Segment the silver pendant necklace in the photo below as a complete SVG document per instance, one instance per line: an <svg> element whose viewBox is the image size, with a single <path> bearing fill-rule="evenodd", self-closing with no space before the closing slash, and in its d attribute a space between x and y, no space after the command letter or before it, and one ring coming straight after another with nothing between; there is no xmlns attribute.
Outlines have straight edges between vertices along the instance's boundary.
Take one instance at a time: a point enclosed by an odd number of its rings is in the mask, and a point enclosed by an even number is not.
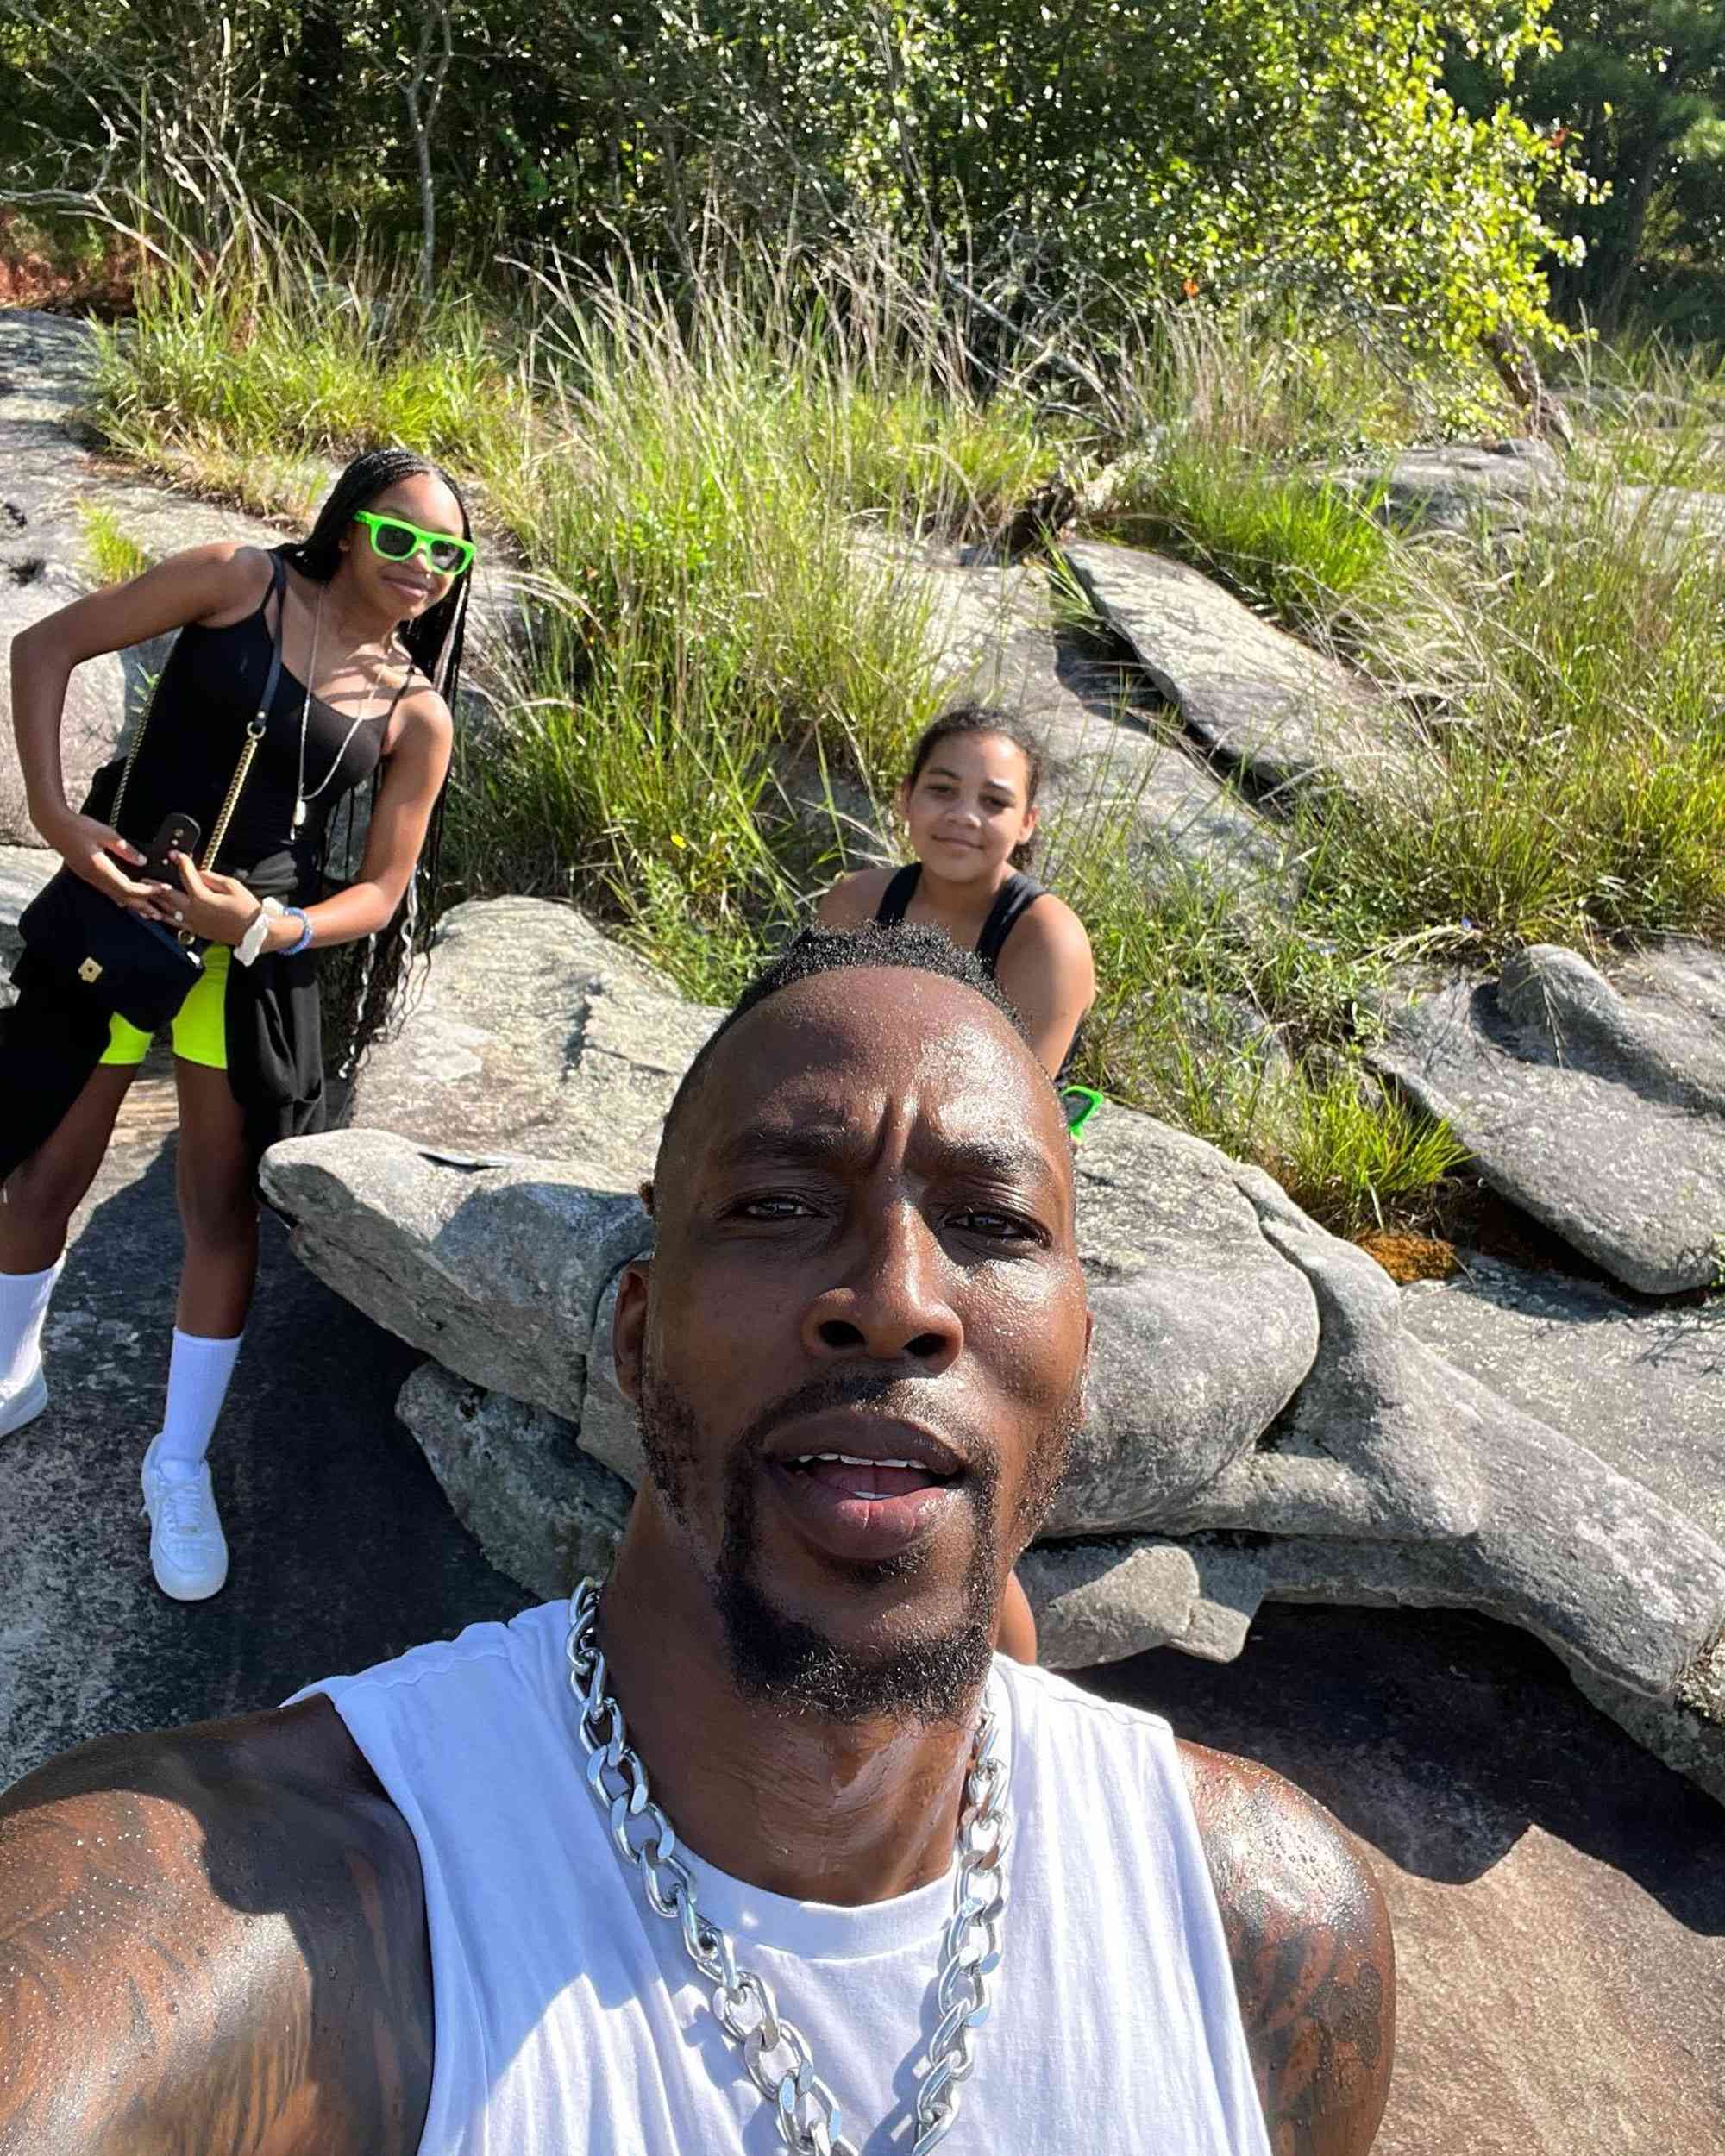
<svg viewBox="0 0 1725 2156"><path fill-rule="evenodd" d="M369 683L366 700L357 718L353 722L323 780L308 792L305 786L305 761L310 705L313 698L325 586L320 586L315 608L310 663L304 687L299 728L297 787L289 842L297 837L307 822L310 803L317 798L334 778L358 731L370 716L376 699L378 683L375 678Z"/></svg>
<svg viewBox="0 0 1725 2156"><path fill-rule="evenodd" d="M749 2077L772 2108L781 2146L796 2156L858 2156L856 2144L842 2137L839 2105L815 2070L806 2040L778 2005L767 1979L737 1964L733 1940L697 1909L693 1875L676 1852L675 1830L652 1797L644 1768L630 1745L621 1708L607 1687L605 1658L596 1639L601 1583L588 1576L572 1595L566 1651L580 1739L586 1753L586 1780L624 1865L638 1871L649 1908L677 1927L686 1957L712 1989L711 2009ZM913 2156L925 2156L949 2132L959 2112L963 2084L974 2069L973 2037L988 2015L988 1982L1001 1960L1005 1883L1007 1760L995 1750L998 1721L984 1697L967 1778L957 1838L954 1910L943 1937L934 1993L941 2018L926 2047L915 2100Z"/></svg>

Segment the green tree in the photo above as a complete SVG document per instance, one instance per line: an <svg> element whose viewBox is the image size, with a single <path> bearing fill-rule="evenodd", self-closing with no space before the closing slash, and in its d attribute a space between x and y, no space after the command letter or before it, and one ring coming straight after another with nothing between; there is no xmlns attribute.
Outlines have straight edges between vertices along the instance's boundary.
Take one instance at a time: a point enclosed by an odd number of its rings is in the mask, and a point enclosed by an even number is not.
<svg viewBox="0 0 1725 2156"><path fill-rule="evenodd" d="M224 13L184 0L0 0L0 40L16 41L22 92L0 131L15 167L41 166L48 150L98 166L113 135L91 116L117 100L151 151L170 135L215 146L254 193L279 193L323 222L344 214L421 241L430 226L468 256L551 242L589 256L623 243L697 273L707 209L732 233L839 244L856 229L888 228L1013 311L1120 316L1152 304L1287 294L1310 309L1387 311L1414 343L1461 348L1490 329L1523 335L1544 321L1544 262L1566 252L1552 210L1577 184L1565 154L1510 101L1518 71L1542 50L1545 0L1364 0L1342 9L1324 0L228 0ZM1464 110L1443 79L1448 49L1465 47L1493 93ZM442 68L442 99L428 127L425 96Z"/></svg>
<svg viewBox="0 0 1725 2156"><path fill-rule="evenodd" d="M1561 143L1601 185L1598 197L1572 213L1585 254L1556 271L1557 297L1568 310L1583 310L1604 330L1618 328L1656 254L1671 252L1715 263L1725 235L1725 10L1716 0L1553 0L1550 21L1562 49L1540 52L1524 70L1516 89L1516 104L1529 122ZM1477 74L1463 68L1457 89L1476 108L1483 94Z"/></svg>

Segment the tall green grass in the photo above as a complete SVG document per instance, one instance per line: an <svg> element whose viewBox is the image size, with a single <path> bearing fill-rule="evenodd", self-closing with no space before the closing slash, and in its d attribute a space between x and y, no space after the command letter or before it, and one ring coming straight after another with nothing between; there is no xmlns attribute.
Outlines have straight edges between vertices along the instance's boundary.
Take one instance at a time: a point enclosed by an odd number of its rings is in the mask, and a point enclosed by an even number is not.
<svg viewBox="0 0 1725 2156"><path fill-rule="evenodd" d="M1398 634L1379 629L1383 671L1447 681L1448 694L1429 715L1425 784L1413 798L1333 800L1308 811L1311 899L1346 918L1356 936L1483 957L1515 943L1548 939L1594 946L1609 938L1725 931L1725 541L1685 525L1681 503L1658 492L1631 504L1609 480L1574 486L1528 529L1506 562L1484 549L1412 580Z"/></svg>
<svg viewBox="0 0 1725 2156"><path fill-rule="evenodd" d="M1099 997L1084 1031L1080 1080L1269 1169L1309 1213L1344 1234L1428 1219L1440 1179L1465 1156L1446 1127L1381 1090L1364 1062L1364 1048L1378 1030L1371 1009L1387 981L1375 959L1339 948L1326 915L1302 904L1289 914L1252 906L1234 892L1191 874L1146 880L1120 821L1082 815L1056 824L1046 869L1086 922L1098 967Z"/></svg>
<svg viewBox="0 0 1725 2156"><path fill-rule="evenodd" d="M1333 478L1337 460L1452 425L1476 389L1406 378L1364 339L1352 351L1172 319L1116 360L1094 410L1051 398L1046 379L980 368L914 265L862 248L841 262L733 262L698 293L668 293L622 266L606 280L524 273L509 303L422 307L373 266L340 273L304 241L239 220L220 253L167 242L140 288L138 321L106 341L97 417L128 454L267 507L303 509L329 466L375 440L401 440L444 458L475 486L488 555L512 567L521 628L493 645L483 705L460 728L446 861L454 897L518 889L576 899L706 1000L727 999L840 869L879 852L885 802L937 698L937 656L907 537L985 542L1057 467L1081 482L1113 461L1100 527L1192 560L1267 615L1349 655L1390 691L1417 690L1425 778L1414 796L1306 801L1295 818L1304 893L1285 915L1185 879L1148 881L1130 843L1130 803L1054 830L1048 870L1090 928L1101 987L1082 1074L1113 1094L1270 1169L1310 1212L1346 1232L1426 1218L1458 1150L1450 1134L1381 1091L1365 1065L1377 1002L1406 955L1483 960L1515 940L1725 931L1725 598L1718 549L1672 529L1662 498L1628 503L1618 465L1576 463L1574 488L1522 538L1413 542L1379 520L1371 492Z"/></svg>

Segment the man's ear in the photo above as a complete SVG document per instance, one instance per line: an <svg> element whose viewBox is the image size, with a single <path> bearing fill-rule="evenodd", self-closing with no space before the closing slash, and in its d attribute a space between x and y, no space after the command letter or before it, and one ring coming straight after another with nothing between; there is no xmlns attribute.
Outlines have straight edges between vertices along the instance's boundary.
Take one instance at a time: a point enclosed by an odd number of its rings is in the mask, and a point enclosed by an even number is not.
<svg viewBox="0 0 1725 2156"><path fill-rule="evenodd" d="M630 1260L620 1275L614 1313L612 1344L618 1383L626 1400L638 1405L649 1302L650 1258Z"/></svg>

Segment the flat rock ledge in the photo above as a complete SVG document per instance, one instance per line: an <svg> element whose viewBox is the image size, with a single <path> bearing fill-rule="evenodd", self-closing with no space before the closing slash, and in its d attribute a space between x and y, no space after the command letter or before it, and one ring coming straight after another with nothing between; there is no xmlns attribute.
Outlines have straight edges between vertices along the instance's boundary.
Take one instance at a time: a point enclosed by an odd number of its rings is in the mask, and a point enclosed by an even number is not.
<svg viewBox="0 0 1725 2156"><path fill-rule="evenodd" d="M1389 1009L1386 1037L1372 1060L1433 1115L1446 1118L1487 1181L1627 1286L1655 1296L1713 1286L1725 1277L1725 956L1696 943L1676 943L1622 965L1609 981L1581 956L1557 946L1530 946L1505 964L1496 982L1458 981Z"/></svg>
<svg viewBox="0 0 1725 2156"><path fill-rule="evenodd" d="M1066 545L1062 556L1101 619L1128 646L1145 673L1195 736L1213 754L1245 772L1261 793L1289 795L1316 787L1339 787L1360 795L1409 792L1417 782L1419 755L1404 717L1394 702L1334 657L1320 653L1268 623L1197 569L1171 559L1111 544L1088 542Z"/></svg>
<svg viewBox="0 0 1725 2156"><path fill-rule="evenodd" d="M1317 1228L1268 1177L1138 1114L1105 1109L1079 1156L1081 1244L1098 1321L1092 1408L1046 1536L1024 1563L1051 1663L1084 1666L1165 1644L1218 1661L1240 1654L1263 1602L1298 1599L1474 1608L1521 1626L1556 1649L1592 1700L1725 1802L1725 1557L1706 1501L1721 1368L1704 1346L1670 1381L1690 1441L1682 1476L1656 1476L1648 1454L1659 1403L1637 1395L1647 1435L1606 1450L1599 1393L1583 1369L1512 1388L1513 1328L1557 1320L1511 1298L1485 1313L1399 1290L1367 1255ZM306 1263L361 1307L434 1357L404 1391L400 1408L455 1507L497 1564L544 1595L605 1560L644 1468L634 1415L618 1389L609 1338L618 1274L651 1235L634 1193L681 1066L712 1024L568 908L512 899L460 909L434 959L427 1021L461 1032L481 1069L538 1071L502 1105L415 1056L367 1077L369 1107L382 1119L432 1115L442 1144L362 1127L273 1149L263 1177ZM1610 1313L1606 1370L1640 1354L1633 1305ZM537 1151L503 1156L475 1142L498 1126L532 1129ZM551 1052L533 1044L546 1010L576 983Z"/></svg>

